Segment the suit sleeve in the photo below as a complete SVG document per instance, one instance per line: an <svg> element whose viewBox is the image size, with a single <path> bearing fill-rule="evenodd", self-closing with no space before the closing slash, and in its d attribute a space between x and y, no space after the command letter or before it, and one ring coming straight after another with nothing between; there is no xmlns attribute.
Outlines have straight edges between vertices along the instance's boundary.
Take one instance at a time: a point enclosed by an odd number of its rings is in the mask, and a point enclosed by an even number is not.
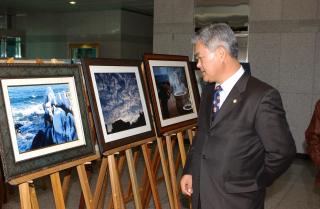
<svg viewBox="0 0 320 209"><path fill-rule="evenodd" d="M307 148L307 151L315 165L318 166L320 166L320 101L317 102L317 103L309 125L306 131L305 132L305 136Z"/></svg>
<svg viewBox="0 0 320 209"><path fill-rule="evenodd" d="M287 170L296 154L296 147L287 122L280 95L278 91L274 89L270 89L263 97L259 105L256 117L255 125L255 129L264 146L265 152L264 168L262 176L262 180L266 187L272 184L274 180Z"/></svg>

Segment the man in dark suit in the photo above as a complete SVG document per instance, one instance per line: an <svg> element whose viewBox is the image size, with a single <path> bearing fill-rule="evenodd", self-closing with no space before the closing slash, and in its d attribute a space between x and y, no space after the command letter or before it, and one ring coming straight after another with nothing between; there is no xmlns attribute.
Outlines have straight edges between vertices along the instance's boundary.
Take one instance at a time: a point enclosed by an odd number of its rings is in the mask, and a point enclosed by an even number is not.
<svg viewBox="0 0 320 209"><path fill-rule="evenodd" d="M190 148L180 184L183 193L192 197L193 209L264 209L264 204L266 187L270 186L290 165L296 153L295 144L288 126L280 95L277 90L265 83L251 76L243 70L237 59L238 50L235 35L229 26L225 24L214 24L203 29L194 37L195 49L195 54L198 60L197 67L201 69L204 81L209 82L204 89L202 94L198 120L198 129L192 147ZM219 86L218 95L215 88Z"/></svg>

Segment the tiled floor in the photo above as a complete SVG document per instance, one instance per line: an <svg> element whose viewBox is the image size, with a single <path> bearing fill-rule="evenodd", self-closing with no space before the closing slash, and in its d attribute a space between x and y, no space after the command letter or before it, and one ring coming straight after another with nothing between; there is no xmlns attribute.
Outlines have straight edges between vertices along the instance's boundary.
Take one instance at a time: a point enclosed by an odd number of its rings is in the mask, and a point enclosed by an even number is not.
<svg viewBox="0 0 320 209"><path fill-rule="evenodd" d="M267 195L265 207L267 209L320 209L320 188L315 188L313 184L314 182L314 177L316 173L316 169L309 160L296 159L287 172L276 181L267 191ZM49 182L46 190L37 187L37 192L40 208L45 209L53 209L55 208L52 194ZM67 208L74 209L78 208L80 195L80 190L76 173L74 173L69 195L67 202ZM20 208L19 197L17 188L11 188L7 203L3 205L3 209L16 209ZM162 204L162 208L166 209L170 208L166 194L166 189L164 183L159 184L159 193ZM93 180L92 187L94 186L97 173L97 168L93 175L92 182ZM126 204L126 208L134 208L133 202ZM140 170L138 165L137 173L142 169L140 164ZM151 201L150 208L154 208L154 207ZM110 196L110 192L109 190L106 197ZM126 179L122 184L126 185ZM108 208L106 203L104 208ZM39 182L35 183L39 185Z"/></svg>
<svg viewBox="0 0 320 209"><path fill-rule="evenodd" d="M320 188L314 188L314 177L316 174L317 170L312 164L309 160L296 159L286 173L282 176L267 190L266 209L320 209Z"/></svg>

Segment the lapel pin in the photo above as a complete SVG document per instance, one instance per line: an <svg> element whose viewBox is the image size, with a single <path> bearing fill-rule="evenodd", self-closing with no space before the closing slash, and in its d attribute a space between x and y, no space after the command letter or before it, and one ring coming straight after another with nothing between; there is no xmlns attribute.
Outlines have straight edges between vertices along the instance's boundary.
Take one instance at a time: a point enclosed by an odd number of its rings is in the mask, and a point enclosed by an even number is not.
<svg viewBox="0 0 320 209"><path fill-rule="evenodd" d="M237 103L237 99L234 99L233 102L234 104Z"/></svg>

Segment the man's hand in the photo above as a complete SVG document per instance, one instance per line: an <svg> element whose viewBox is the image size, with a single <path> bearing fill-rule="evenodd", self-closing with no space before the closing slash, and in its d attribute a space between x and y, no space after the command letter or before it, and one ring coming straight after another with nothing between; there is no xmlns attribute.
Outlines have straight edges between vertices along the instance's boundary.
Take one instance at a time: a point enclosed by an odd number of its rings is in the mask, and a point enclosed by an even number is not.
<svg viewBox="0 0 320 209"><path fill-rule="evenodd" d="M180 183L181 189L183 194L190 196L191 196L193 192L192 185L192 175L187 175L189 174L182 176Z"/></svg>

